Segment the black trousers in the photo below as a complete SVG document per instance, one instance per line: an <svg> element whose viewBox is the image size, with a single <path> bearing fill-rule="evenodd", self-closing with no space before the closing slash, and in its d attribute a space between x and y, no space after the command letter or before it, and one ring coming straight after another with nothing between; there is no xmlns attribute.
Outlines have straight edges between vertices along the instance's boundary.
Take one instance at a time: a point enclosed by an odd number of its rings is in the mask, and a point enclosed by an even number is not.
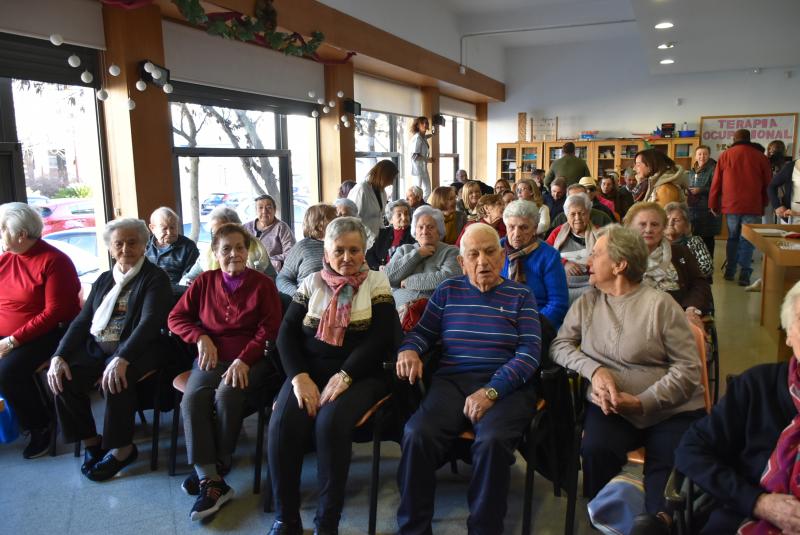
<svg viewBox="0 0 800 535"><path fill-rule="evenodd" d="M462 412L466 398L489 381L491 374L435 375L419 409L406 424L402 441L402 454L398 472L400 499L398 514L399 534L432 534L431 524L434 514L436 471L446 460L458 435L469 427L469 422ZM527 384L496 402L474 427L475 439L471 446L473 472L467 495L470 512L467 531L471 534L496 535L503 532L503 520L506 514L511 465L515 462L514 450L535 413L536 393L533 384Z"/></svg>
<svg viewBox="0 0 800 535"><path fill-rule="evenodd" d="M290 377L285 381L278 395L268 429L268 459L276 505L276 520L290 521L300 520L300 482L303 458L314 438L316 444L319 497L315 520L317 527L331 529L338 526L344 502L345 490L351 457L353 428L358 421L386 392L385 380L378 377L368 377L354 381L350 387L334 401L326 404L319 410L315 418L311 418L305 410L299 408ZM322 391L331 376L341 368L340 360L312 359L310 375L312 379Z"/></svg>
<svg viewBox="0 0 800 535"><path fill-rule="evenodd" d="M26 430L36 430L46 428L50 423L51 418L43 397L34 379L34 373L42 364L50 359L56 349L63 332L62 328L56 328L40 337L12 350L4 357L0 359L0 393L16 413L21 427Z"/></svg>
<svg viewBox="0 0 800 535"><path fill-rule="evenodd" d="M664 510L664 490L670 472L674 463L674 452L687 428L696 420L704 416L705 411L701 409L679 413L659 423L640 430L618 414L604 415L601 409L592 403L587 403L581 452L583 461L584 479L584 488L590 500L618 473L627 462L627 453L644 445L646 452L644 470L645 502L647 512L653 514Z"/></svg>
<svg viewBox="0 0 800 535"><path fill-rule="evenodd" d="M63 391L55 397L57 414L63 431L64 439L67 443L88 439L97 435L89 394L95 387L111 357L104 360L95 359L82 352L67 358L73 380L63 379ZM124 447L133 443L133 439L137 402L136 385L143 375L157 368L160 360L154 347L154 351L146 351L128 366L126 374L127 388L116 394L106 393L102 442L102 447L107 449Z"/></svg>

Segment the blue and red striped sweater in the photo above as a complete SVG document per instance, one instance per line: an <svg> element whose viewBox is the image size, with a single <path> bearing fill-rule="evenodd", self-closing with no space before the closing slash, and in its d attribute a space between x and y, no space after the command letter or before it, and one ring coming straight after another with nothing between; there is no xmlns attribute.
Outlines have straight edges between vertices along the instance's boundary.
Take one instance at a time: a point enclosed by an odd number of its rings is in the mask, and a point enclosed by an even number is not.
<svg viewBox="0 0 800 535"><path fill-rule="evenodd" d="M506 279L499 285L483 293L470 283L467 275L443 281L433 293L417 326L406 335L400 350L416 350L421 356L441 338L442 354L437 373L450 374L477 372L494 373L486 386L496 388L500 397L507 395L532 378L540 364L541 342L539 316L535 298L527 287Z"/></svg>

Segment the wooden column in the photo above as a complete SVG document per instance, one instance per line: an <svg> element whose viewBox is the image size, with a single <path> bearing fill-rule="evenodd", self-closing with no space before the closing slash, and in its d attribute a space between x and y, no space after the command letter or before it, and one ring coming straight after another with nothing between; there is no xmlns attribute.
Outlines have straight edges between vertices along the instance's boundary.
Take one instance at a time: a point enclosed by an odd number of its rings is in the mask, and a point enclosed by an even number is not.
<svg viewBox="0 0 800 535"><path fill-rule="evenodd" d="M431 87L422 87L422 115L428 117L432 127L433 116L439 113L439 101L440 93L438 87ZM432 190L440 185L439 168L439 161L440 147L438 133L429 139L430 151L430 155L434 160L432 164L428 164Z"/></svg>
<svg viewBox="0 0 800 535"><path fill-rule="evenodd" d="M345 114L342 104L343 100L353 99L354 85L354 70L353 63L329 65L324 66L325 96L326 101L336 101L336 106L330 113L320 116L320 140L322 196L322 202L332 202L337 198L339 188L342 182L348 180L359 180L364 177L355 177L355 127L353 115L349 114L350 127L346 129L339 118ZM337 97L337 91L343 91L345 96L341 99ZM339 129L334 128L338 123Z"/></svg>
<svg viewBox="0 0 800 535"><path fill-rule="evenodd" d="M474 176L478 178L482 178L487 184L493 187L496 180L500 178L494 176L495 172L488 169L487 155L488 155L488 103L478 103L476 106L476 113L477 119L475 125L475 167Z"/></svg>
<svg viewBox="0 0 800 535"><path fill-rule="evenodd" d="M109 99L103 103L114 215L147 219L152 211L159 206L176 207L176 189L173 175L171 151L171 118L166 94L159 87L149 84L144 92L137 91L135 84L139 78L139 63L146 59L164 67L164 57L161 11L157 5L128 10L103 5L103 16L107 51L102 56L103 73L103 86L109 93ZM108 67L113 64L119 65L121 72L118 77L109 76ZM136 102L135 110L128 110L128 97Z"/></svg>

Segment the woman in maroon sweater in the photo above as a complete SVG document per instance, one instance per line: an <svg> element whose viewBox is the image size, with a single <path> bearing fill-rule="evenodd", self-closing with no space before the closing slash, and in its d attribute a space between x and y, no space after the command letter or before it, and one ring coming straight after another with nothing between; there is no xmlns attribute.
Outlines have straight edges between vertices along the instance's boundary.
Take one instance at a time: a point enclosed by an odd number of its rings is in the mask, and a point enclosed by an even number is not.
<svg viewBox="0 0 800 535"><path fill-rule="evenodd" d="M247 392L263 373L265 364L264 353L265 344L276 339L281 319L281 304L275 284L267 276L246 267L251 235L238 224L224 224L213 235L211 247L220 266L218 270L206 271L195 280L171 312L168 321L169 328L186 342L197 345L198 356L187 383L181 407L189 460L196 469L182 484L186 493L198 495L190 514L191 520L199 520L215 513L234 493L221 476L229 469L241 425Z"/></svg>
<svg viewBox="0 0 800 535"><path fill-rule="evenodd" d="M0 257L0 347L0 394L16 412L22 428L30 431L31 441L22 453L27 460L46 454L52 430L51 417L34 382L34 371L53 354L63 332L63 326L71 321L80 311L79 297L80 285L74 265L67 256L41 239L43 224L39 214L25 203L9 203L0 207L0 228L4 252Z"/></svg>

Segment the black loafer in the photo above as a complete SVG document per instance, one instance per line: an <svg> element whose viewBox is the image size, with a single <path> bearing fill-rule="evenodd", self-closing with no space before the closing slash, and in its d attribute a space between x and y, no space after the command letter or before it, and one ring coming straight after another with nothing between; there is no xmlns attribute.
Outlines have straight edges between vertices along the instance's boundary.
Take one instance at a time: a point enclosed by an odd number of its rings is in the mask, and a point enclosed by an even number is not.
<svg viewBox="0 0 800 535"><path fill-rule="evenodd" d="M81 474L88 476L88 474L99 461L104 458L108 451L109 450L104 449L99 445L84 447L84 461L81 466Z"/></svg>
<svg viewBox="0 0 800 535"><path fill-rule="evenodd" d="M670 528L665 521L660 518L659 516L645 513L646 514L640 514L635 517L630 533L630 535L670 535Z"/></svg>
<svg viewBox="0 0 800 535"><path fill-rule="evenodd" d="M302 535L303 533L302 523L300 521L292 522L284 522L276 519L273 523L268 535Z"/></svg>
<svg viewBox="0 0 800 535"><path fill-rule="evenodd" d="M87 472L86 477L93 481L105 481L112 478L121 470L135 461L138 456L138 450L134 444L132 451L126 459L121 461L116 459L110 451Z"/></svg>
<svg viewBox="0 0 800 535"><path fill-rule="evenodd" d="M315 528L313 532L314 535L338 535L338 528L333 528L315 527Z"/></svg>

